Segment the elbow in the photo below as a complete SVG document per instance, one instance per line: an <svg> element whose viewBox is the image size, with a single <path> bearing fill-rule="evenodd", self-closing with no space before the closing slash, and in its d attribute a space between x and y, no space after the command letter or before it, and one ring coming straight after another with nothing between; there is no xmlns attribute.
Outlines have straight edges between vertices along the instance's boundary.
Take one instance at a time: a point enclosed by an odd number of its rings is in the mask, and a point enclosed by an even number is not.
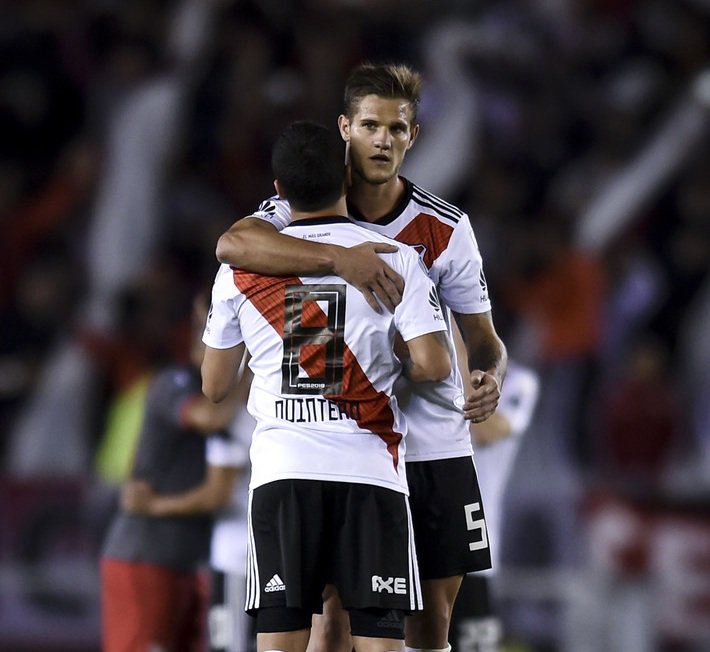
<svg viewBox="0 0 710 652"><path fill-rule="evenodd" d="M215 253L217 260L221 263L227 264L238 267L245 255L246 249L243 239L234 230L230 230L221 235L217 242Z"/></svg>
<svg viewBox="0 0 710 652"><path fill-rule="evenodd" d="M226 389L217 384L203 379L202 386L202 392L205 397L213 403L220 403L225 397L227 393Z"/></svg>
<svg viewBox="0 0 710 652"><path fill-rule="evenodd" d="M451 373L451 361L448 355L446 359L438 360L435 363L431 364L427 371L430 377L426 380L433 382L439 382L448 378Z"/></svg>
<svg viewBox="0 0 710 652"><path fill-rule="evenodd" d="M421 383L432 382L439 382L448 378L451 372L451 361L448 355L442 358L430 359L418 363L415 361L409 365L406 374L409 379L415 382Z"/></svg>

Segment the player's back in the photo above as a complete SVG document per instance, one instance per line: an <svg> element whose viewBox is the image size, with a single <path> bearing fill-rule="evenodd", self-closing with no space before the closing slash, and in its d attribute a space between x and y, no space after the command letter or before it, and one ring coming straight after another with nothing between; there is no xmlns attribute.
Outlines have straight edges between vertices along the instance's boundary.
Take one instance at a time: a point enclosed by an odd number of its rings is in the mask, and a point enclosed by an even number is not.
<svg viewBox="0 0 710 652"><path fill-rule="evenodd" d="M443 328L439 305L429 305L428 298L433 287L414 252L404 247L387 257L387 262L405 278L405 295L394 313L372 311L360 292L339 277L279 278L222 268L222 286L232 282L239 294L234 306L245 343L252 356L250 366L255 374L248 406L258 423L252 447L253 474L252 487L280 478L337 479L369 483L407 491L402 465L403 453L402 439L407 429L391 391L401 368L392 348L395 331L399 330L405 340ZM373 240L392 241L373 234L341 217L297 220L283 232L296 238L351 246ZM257 464L260 459L270 463Z"/></svg>

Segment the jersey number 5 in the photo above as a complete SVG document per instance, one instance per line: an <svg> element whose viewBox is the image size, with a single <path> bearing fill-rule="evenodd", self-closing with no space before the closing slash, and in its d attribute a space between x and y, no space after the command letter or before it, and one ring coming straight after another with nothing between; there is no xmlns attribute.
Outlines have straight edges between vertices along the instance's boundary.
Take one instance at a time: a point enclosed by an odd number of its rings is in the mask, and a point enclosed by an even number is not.
<svg viewBox="0 0 710 652"><path fill-rule="evenodd" d="M488 547L487 531L484 518L474 518L475 513L482 516L481 506L479 502L475 502L470 504L464 505L467 526L467 530L480 532L480 536L479 540L469 543L469 548L471 552L478 550L484 549Z"/></svg>
<svg viewBox="0 0 710 652"><path fill-rule="evenodd" d="M282 393L288 394L330 395L342 393L344 343L344 324L346 300L346 286L333 284L305 285L286 285L285 290L285 313L283 338Z"/></svg>

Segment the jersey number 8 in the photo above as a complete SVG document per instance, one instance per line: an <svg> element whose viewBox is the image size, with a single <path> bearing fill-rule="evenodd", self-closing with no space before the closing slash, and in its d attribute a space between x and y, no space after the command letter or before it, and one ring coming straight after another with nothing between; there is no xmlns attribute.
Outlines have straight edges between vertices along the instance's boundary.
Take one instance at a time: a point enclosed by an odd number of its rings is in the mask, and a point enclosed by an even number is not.
<svg viewBox="0 0 710 652"><path fill-rule="evenodd" d="M285 286L285 312L283 339L282 382L282 394L330 395L342 393L344 342L344 324L346 300L346 286L342 284L301 285L295 284Z"/></svg>

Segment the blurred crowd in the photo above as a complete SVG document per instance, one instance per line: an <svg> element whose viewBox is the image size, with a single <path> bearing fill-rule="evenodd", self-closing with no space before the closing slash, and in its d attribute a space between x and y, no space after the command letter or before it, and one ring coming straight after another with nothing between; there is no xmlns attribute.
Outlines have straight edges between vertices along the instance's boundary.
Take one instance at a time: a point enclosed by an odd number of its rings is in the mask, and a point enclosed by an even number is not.
<svg viewBox="0 0 710 652"><path fill-rule="evenodd" d="M76 501L72 517L88 536L63 533L44 557L95 556L119 484L130 462L146 381L162 364L187 357L191 299L211 284L217 265L213 250L219 234L273 193L268 157L274 137L290 120L309 118L333 125L341 109L341 90L350 68L361 60L410 62L425 74L421 137L405 160L404 174L468 212L482 252L496 325L513 357L539 370L543 382L540 405L517 461L507 500L507 533L501 582L512 636L532 650L702 650L709 644L710 358L710 4L705 0L193 0L28 0L0 6L0 453L4 528L0 528L0 635L22 649L20 626L7 626L11 594L22 587L12 569L44 558L34 538L22 535L27 509ZM81 611L67 593L61 595L65 617ZM87 651L97 623L89 612ZM579 578L590 571L596 579L581 590ZM667 606L659 621L654 595Z"/></svg>

